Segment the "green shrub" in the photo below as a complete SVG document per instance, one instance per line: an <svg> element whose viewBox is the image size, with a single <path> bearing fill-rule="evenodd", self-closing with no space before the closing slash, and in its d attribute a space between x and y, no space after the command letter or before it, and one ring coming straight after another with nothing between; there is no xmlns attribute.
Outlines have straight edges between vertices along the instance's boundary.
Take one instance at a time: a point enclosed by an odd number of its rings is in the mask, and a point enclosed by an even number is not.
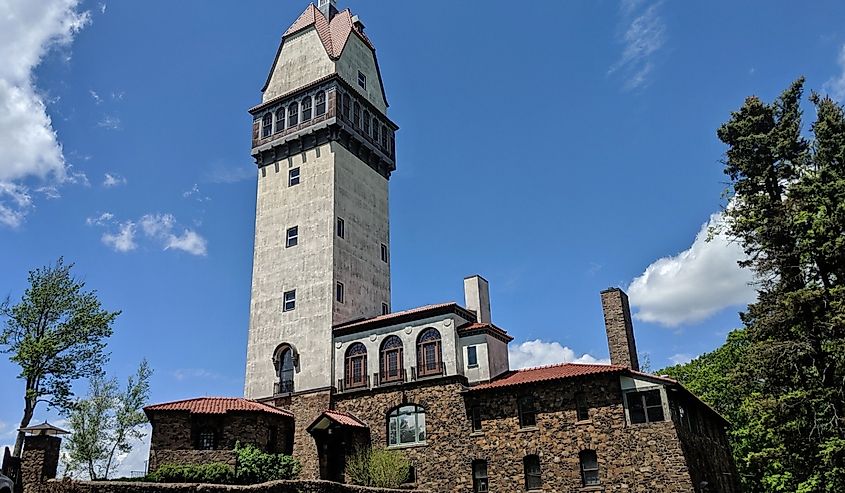
<svg viewBox="0 0 845 493"><path fill-rule="evenodd" d="M239 484L254 484L277 480L289 480L297 477L301 468L299 462L293 457L283 454L272 454L264 452L252 445L241 446L237 444L236 449L238 464L237 468L236 479Z"/></svg>
<svg viewBox="0 0 845 493"><path fill-rule="evenodd" d="M163 464L154 472L148 475L147 480L155 482L192 483L229 484L234 483L235 475L232 467L222 463L209 463L207 464Z"/></svg>
<svg viewBox="0 0 845 493"><path fill-rule="evenodd" d="M345 472L347 480L354 484L365 486L369 486L385 488L397 488L408 479L410 470L410 462L401 452L394 450L362 448L357 450L348 458Z"/></svg>

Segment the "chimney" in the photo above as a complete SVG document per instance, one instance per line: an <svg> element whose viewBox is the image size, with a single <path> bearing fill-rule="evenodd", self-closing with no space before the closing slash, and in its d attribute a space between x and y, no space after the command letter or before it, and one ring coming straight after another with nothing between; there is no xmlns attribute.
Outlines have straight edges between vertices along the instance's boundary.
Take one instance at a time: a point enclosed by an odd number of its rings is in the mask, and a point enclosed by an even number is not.
<svg viewBox="0 0 845 493"><path fill-rule="evenodd" d="M628 297L620 288L609 288L601 292L601 298L611 362L615 365L622 366L639 371L639 365L629 304Z"/></svg>
<svg viewBox="0 0 845 493"><path fill-rule="evenodd" d="M491 323L491 314L488 281L479 275L474 275L464 279L465 305L468 310L475 312L478 323Z"/></svg>
<svg viewBox="0 0 845 493"><path fill-rule="evenodd" d="M329 22L338 12L337 7L337 0L318 0L318 8L326 18Z"/></svg>

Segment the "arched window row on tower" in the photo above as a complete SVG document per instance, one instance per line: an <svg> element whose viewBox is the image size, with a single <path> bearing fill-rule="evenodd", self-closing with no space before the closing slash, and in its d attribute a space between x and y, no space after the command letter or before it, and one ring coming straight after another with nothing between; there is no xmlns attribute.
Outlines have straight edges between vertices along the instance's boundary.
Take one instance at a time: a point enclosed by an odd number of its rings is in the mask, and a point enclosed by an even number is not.
<svg viewBox="0 0 845 493"><path fill-rule="evenodd" d="M338 105L340 115L343 120L350 124L363 135L374 144L379 147L389 156L393 156L394 150L394 138L393 133L388 126L379 120L378 116L369 114L371 113L353 96L343 91L338 91Z"/></svg>
<svg viewBox="0 0 845 493"><path fill-rule="evenodd" d="M298 125L310 122L327 114L328 110L328 96L326 90L320 90L314 94L305 96L289 102L283 103L279 108L269 111L262 116L261 125L261 137L265 138L271 135L289 130L293 131Z"/></svg>

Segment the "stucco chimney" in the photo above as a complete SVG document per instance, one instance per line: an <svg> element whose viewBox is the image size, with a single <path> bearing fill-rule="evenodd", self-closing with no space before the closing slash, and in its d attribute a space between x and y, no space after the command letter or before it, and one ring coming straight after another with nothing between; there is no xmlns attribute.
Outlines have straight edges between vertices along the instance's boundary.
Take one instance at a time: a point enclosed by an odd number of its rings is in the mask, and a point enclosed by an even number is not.
<svg viewBox="0 0 845 493"><path fill-rule="evenodd" d="M338 12L336 5L337 5L337 0L318 0L318 9L322 12L326 19L330 21Z"/></svg>
<svg viewBox="0 0 845 493"><path fill-rule="evenodd" d="M618 288L609 288L601 292L601 298L611 362L612 364L627 367L639 372L639 365L628 298L625 292Z"/></svg>
<svg viewBox="0 0 845 493"><path fill-rule="evenodd" d="M477 274L464 279L465 304L468 309L476 313L478 323L491 323L491 314L489 292L489 284L487 280Z"/></svg>

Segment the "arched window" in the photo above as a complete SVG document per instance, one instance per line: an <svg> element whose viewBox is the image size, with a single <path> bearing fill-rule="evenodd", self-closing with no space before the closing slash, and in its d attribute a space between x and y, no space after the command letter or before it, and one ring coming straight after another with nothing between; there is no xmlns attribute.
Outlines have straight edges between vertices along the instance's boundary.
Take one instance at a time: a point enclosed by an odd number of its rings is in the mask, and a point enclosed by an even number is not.
<svg viewBox="0 0 845 493"><path fill-rule="evenodd" d="M345 384L346 388L354 388L366 386L367 382L367 350L363 343L354 343L346 350L345 375Z"/></svg>
<svg viewBox="0 0 845 493"><path fill-rule="evenodd" d="M295 370L294 355L292 348L288 346L283 346L278 354L276 363L278 374L278 382L275 390L275 394L285 394L294 392L294 374Z"/></svg>
<svg viewBox="0 0 845 493"><path fill-rule="evenodd" d="M315 99L315 116L320 116L326 113L326 95L325 91L321 91L316 94Z"/></svg>
<svg viewBox="0 0 845 493"><path fill-rule="evenodd" d="M380 123L379 123L377 118L374 116L372 120L372 137L375 143L377 144L379 140L379 133Z"/></svg>
<svg viewBox="0 0 845 493"><path fill-rule="evenodd" d="M583 486L600 485L599 474L599 470L596 452L593 450L585 450L579 453L580 463L580 467L582 479Z"/></svg>
<svg viewBox="0 0 845 493"><path fill-rule="evenodd" d="M302 122L309 121L312 117L312 106L313 102L311 96L306 96L302 101Z"/></svg>
<svg viewBox="0 0 845 493"><path fill-rule="evenodd" d="M285 108L280 108L276 113L275 120L276 124L275 128L275 132L280 132L284 130L285 126Z"/></svg>
<svg viewBox="0 0 845 493"><path fill-rule="evenodd" d="M396 408L388 414L388 446L393 446L420 443L424 443L426 439L425 420L425 408L415 405L407 405Z"/></svg>
<svg viewBox="0 0 845 493"><path fill-rule="evenodd" d="M360 122L361 108L360 104L356 101L353 105L353 125L360 128L361 124Z"/></svg>
<svg viewBox="0 0 845 493"><path fill-rule="evenodd" d="M368 137L370 133L370 113L366 110L364 110L363 115L363 128L364 132Z"/></svg>
<svg viewBox="0 0 845 493"><path fill-rule="evenodd" d="M289 128L298 125L298 115L299 103L295 102L290 104L288 108L288 123L287 127Z"/></svg>
<svg viewBox="0 0 845 493"><path fill-rule="evenodd" d="M269 137L272 133L273 117L272 113L268 113L263 116L262 121L262 137Z"/></svg>
<svg viewBox="0 0 845 493"><path fill-rule="evenodd" d="M540 459L538 455L529 455L524 457L523 461L524 465L525 486L526 490L533 490L542 489L542 481Z"/></svg>
<svg viewBox="0 0 845 493"><path fill-rule="evenodd" d="M386 338L382 344L380 355L380 382L392 382L404 380L403 376L403 343L399 337L393 335Z"/></svg>
<svg viewBox="0 0 845 493"><path fill-rule="evenodd" d="M428 328L423 331L418 338L417 349L417 372L419 376L424 376L437 375L442 373L441 338L440 334L435 328Z"/></svg>

